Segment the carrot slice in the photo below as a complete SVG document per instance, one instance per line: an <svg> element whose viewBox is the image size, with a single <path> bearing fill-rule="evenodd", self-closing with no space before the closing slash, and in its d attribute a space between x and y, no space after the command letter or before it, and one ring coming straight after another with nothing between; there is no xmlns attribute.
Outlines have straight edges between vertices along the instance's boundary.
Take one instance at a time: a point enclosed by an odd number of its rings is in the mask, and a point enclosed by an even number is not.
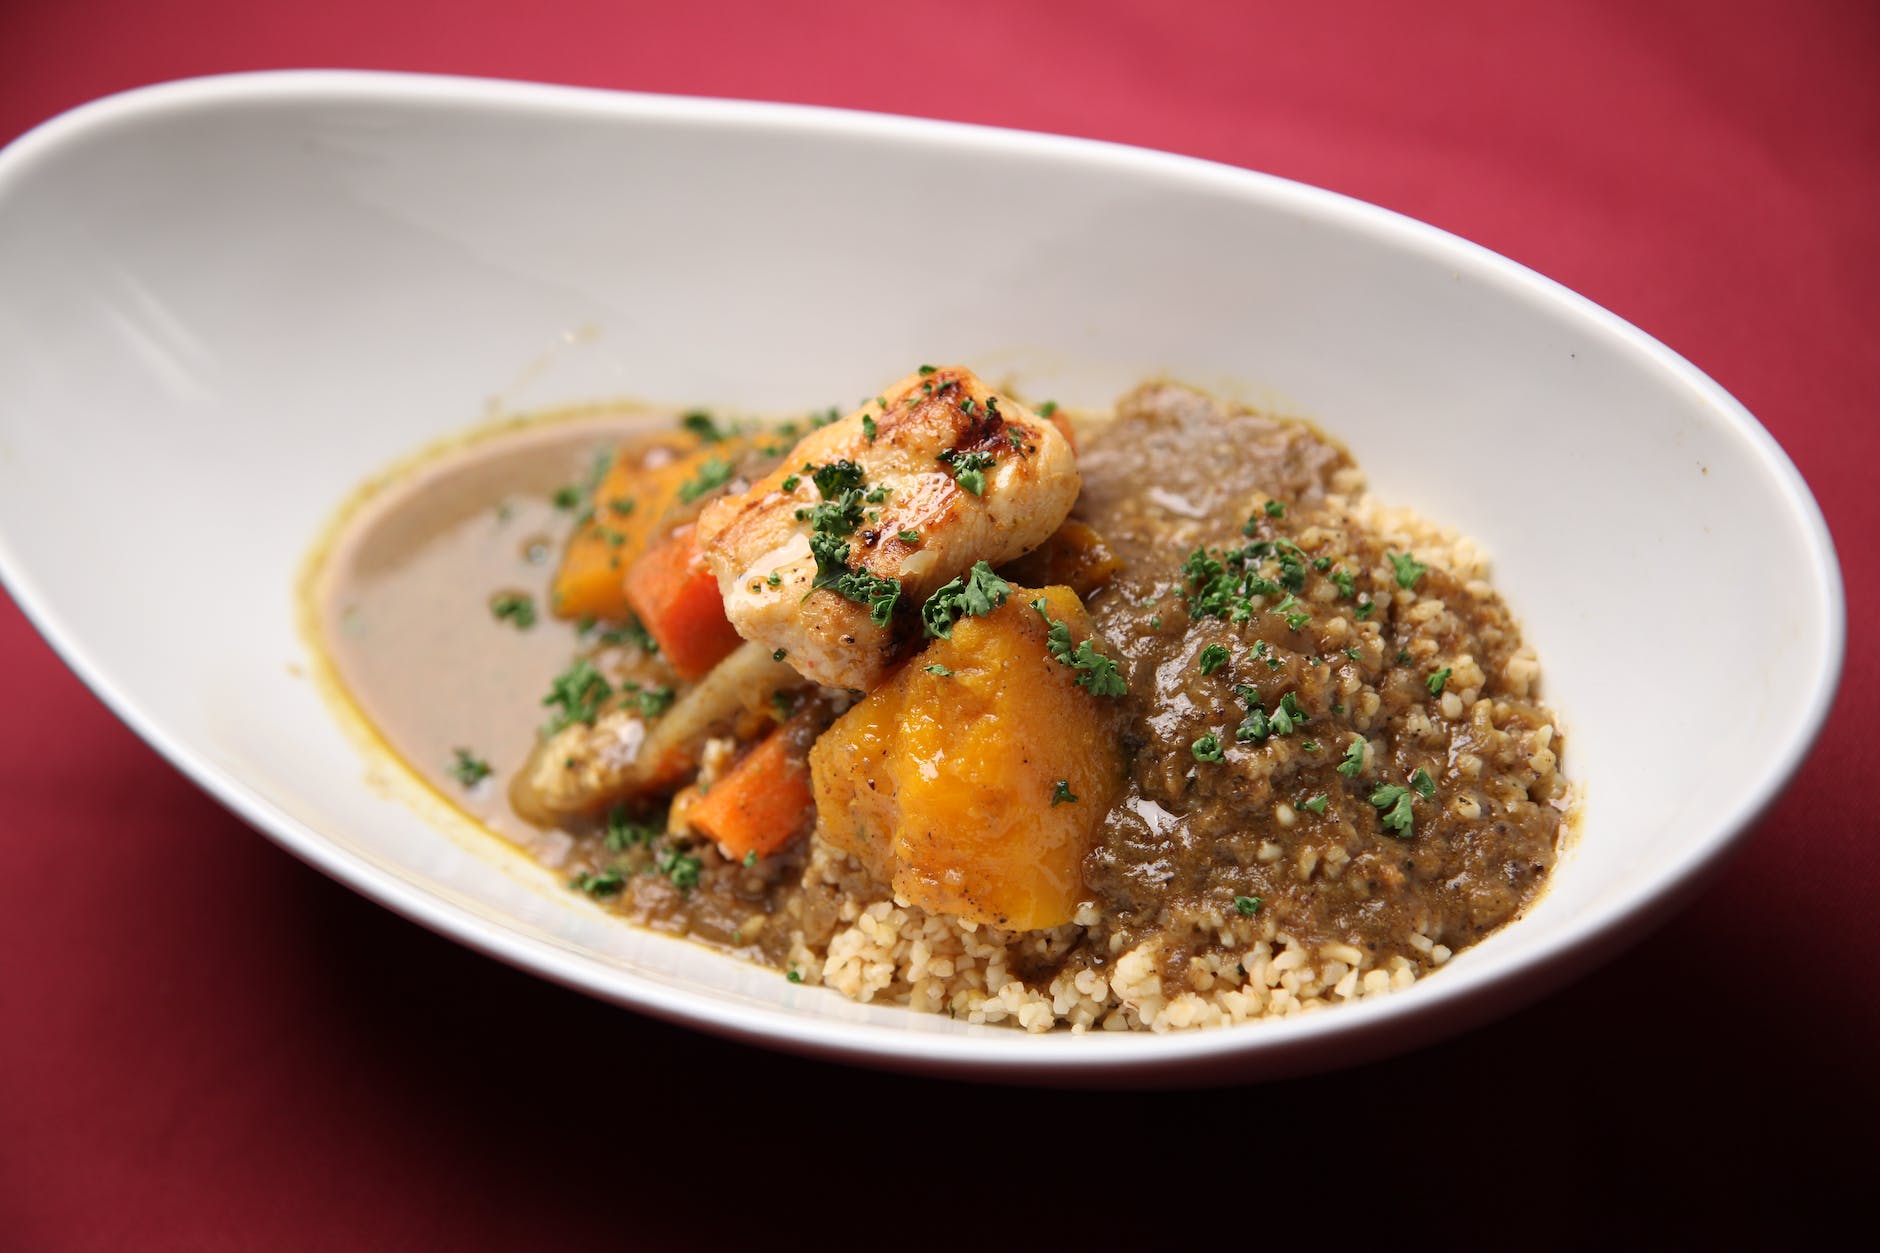
<svg viewBox="0 0 1880 1253"><path fill-rule="evenodd" d="M695 524L685 524L648 549L625 573L625 600L660 646L661 653L679 676L687 680L700 678L743 642L726 617L718 585L695 544Z"/></svg>
<svg viewBox="0 0 1880 1253"><path fill-rule="evenodd" d="M556 616L569 619L588 617L609 621L623 620L629 614L623 575L663 531L670 512L682 504L685 487L712 457L732 455L730 443L686 452L680 446L691 438L683 437L657 444L681 454L651 469L643 465L649 448L628 443L620 449L611 467L596 486L582 522L569 539L553 583L551 601Z"/></svg>
<svg viewBox="0 0 1880 1253"><path fill-rule="evenodd" d="M788 728L779 728L765 738L689 808L685 819L696 830L715 840L726 856L737 861L753 853L761 857L776 852L805 831L814 812L814 797L808 764L791 744Z"/></svg>

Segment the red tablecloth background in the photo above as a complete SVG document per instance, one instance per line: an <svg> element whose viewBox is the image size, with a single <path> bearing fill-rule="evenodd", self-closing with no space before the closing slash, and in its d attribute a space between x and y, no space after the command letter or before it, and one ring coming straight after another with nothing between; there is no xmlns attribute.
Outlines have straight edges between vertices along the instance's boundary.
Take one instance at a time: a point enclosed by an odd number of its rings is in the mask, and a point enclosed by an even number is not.
<svg viewBox="0 0 1880 1253"><path fill-rule="evenodd" d="M1583 292L1680 350L1749 405L1796 460L1826 509L1849 585L1850 647L1844 687L1820 747L1744 853L1700 903L1620 960L1534 1009L1441 1047L1355 1071L1237 1091L1125 1096L1011 1091L850 1071L721 1043L583 999L438 940L304 867L201 795L102 709L0 596L0 1248L664 1246L933 1245L1040 1240L1121 1248L1160 1223L1169 1237L1260 1248L1285 1216L1307 1216L1326 1236L1381 1219L1395 1242L1456 1241L1784 1243L1841 1209L1869 1209L1880 1020L1873 962L1880 811L1868 724L1880 683L1872 651L1880 536L1880 8L1870 3L1324 4L717 3L321 0L317 3L0 0L0 141L95 96L166 78L254 68L350 65L852 106L1094 136L1190 153L1302 179L1403 211L1484 243Z"/></svg>

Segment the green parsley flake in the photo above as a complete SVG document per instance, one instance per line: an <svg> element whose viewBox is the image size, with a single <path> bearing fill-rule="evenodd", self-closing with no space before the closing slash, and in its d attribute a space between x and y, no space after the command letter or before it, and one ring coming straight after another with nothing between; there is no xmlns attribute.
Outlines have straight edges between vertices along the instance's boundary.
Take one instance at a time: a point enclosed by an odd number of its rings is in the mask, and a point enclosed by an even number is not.
<svg viewBox="0 0 1880 1253"><path fill-rule="evenodd" d="M714 456L701 464L695 476L680 487L679 496L682 503L691 503L728 483L734 475L734 467L731 461L722 457Z"/></svg>
<svg viewBox="0 0 1880 1253"><path fill-rule="evenodd" d="M827 587L851 602L869 606L871 623L879 627L886 627L901 593L901 586L898 580L878 576L867 570L850 570L847 565L850 546L830 534L819 532L810 537L810 548L819 568L809 593Z"/></svg>
<svg viewBox="0 0 1880 1253"><path fill-rule="evenodd" d="M680 849L666 846L655 849L654 871L666 877L682 892L688 892L698 885L702 863L701 859Z"/></svg>
<svg viewBox="0 0 1880 1253"><path fill-rule="evenodd" d="M865 482L865 472L859 464L847 459L840 459L819 467L807 464L804 471L810 474L820 494L827 500L835 500L846 491L862 489Z"/></svg>
<svg viewBox="0 0 1880 1253"><path fill-rule="evenodd" d="M1384 826L1400 838L1409 839L1414 835L1413 796L1411 789L1395 784L1382 784L1369 795L1369 802L1380 811L1380 818Z"/></svg>
<svg viewBox="0 0 1880 1253"><path fill-rule="evenodd" d="M740 863L747 868L755 866L758 860L758 856L754 848L748 851Z"/></svg>
<svg viewBox="0 0 1880 1253"><path fill-rule="evenodd" d="M1299 808L1307 810L1317 815L1324 815L1330 801L1326 794L1321 793L1305 801L1301 802Z"/></svg>
<svg viewBox="0 0 1880 1253"><path fill-rule="evenodd" d="M1049 419L1057 412L1059 406L1055 401L1048 400L1037 406L1035 411L1038 416Z"/></svg>
<svg viewBox="0 0 1880 1253"><path fill-rule="evenodd" d="M1447 681L1453 672L1450 667L1444 667L1429 675L1426 681L1426 686L1432 695L1440 695L1443 691Z"/></svg>
<svg viewBox="0 0 1880 1253"><path fill-rule="evenodd" d="M962 616L985 616L1003 604L1012 590L1011 585L994 573L984 560L975 563L966 576L955 578L934 592L923 605L921 612L925 635L930 638L950 638L953 626Z"/></svg>
<svg viewBox="0 0 1880 1253"><path fill-rule="evenodd" d="M573 511L579 506L582 500L582 494L580 488L574 485L565 485L556 489L551 498L553 504L556 509L564 511Z"/></svg>
<svg viewBox="0 0 1880 1253"><path fill-rule="evenodd" d="M787 655L786 650L781 648L774 650L772 655L774 661L783 661Z"/></svg>
<svg viewBox="0 0 1880 1253"><path fill-rule="evenodd" d="M1234 907L1237 913L1244 917L1252 917L1257 914L1263 903L1263 898L1256 896L1249 896L1239 895L1234 898Z"/></svg>
<svg viewBox="0 0 1880 1253"><path fill-rule="evenodd" d="M1283 503L1274 499L1269 499L1263 506L1264 511L1268 517L1277 519L1285 516L1285 507Z"/></svg>
<svg viewBox="0 0 1880 1253"><path fill-rule="evenodd" d="M628 818L624 807L615 807L608 816L603 838L605 846L611 851L620 852L639 845L651 843L666 828L663 820L657 824L635 822Z"/></svg>
<svg viewBox="0 0 1880 1253"><path fill-rule="evenodd" d="M1055 783L1050 803L1051 808L1063 803L1078 803L1080 798L1071 792L1068 781L1060 778Z"/></svg>
<svg viewBox="0 0 1880 1253"><path fill-rule="evenodd" d="M782 578L779 572L773 570L766 577L764 581L768 586L773 588L780 587L782 583Z"/></svg>
<svg viewBox="0 0 1880 1253"><path fill-rule="evenodd" d="M1120 697L1126 693L1127 687L1115 661L1097 651L1090 639L1086 638L1073 648L1069 623L1051 618L1047 610L1047 600L1042 596L1031 602L1031 606L1048 625L1047 647L1055 660L1078 671L1075 682L1097 696Z"/></svg>
<svg viewBox="0 0 1880 1253"><path fill-rule="evenodd" d="M1426 800L1433 799L1436 790L1434 781L1424 768L1418 767L1409 780L1411 788Z"/></svg>
<svg viewBox="0 0 1880 1253"><path fill-rule="evenodd" d="M961 488L976 496L983 496L986 489L985 468L994 464L994 457L990 452L976 451L962 454L951 449L940 454L937 459L948 466Z"/></svg>
<svg viewBox="0 0 1880 1253"><path fill-rule="evenodd" d="M578 659L552 681L551 692L541 700L543 705L557 708L557 712L541 730L544 737L551 736L576 723L593 724L606 701L613 695L613 689L588 658L583 657Z"/></svg>
<svg viewBox="0 0 1880 1253"><path fill-rule="evenodd" d="M909 545L916 546L921 544L922 538L918 531L904 529L897 532L897 538L902 542Z"/></svg>
<svg viewBox="0 0 1880 1253"><path fill-rule="evenodd" d="M801 477L795 473L785 477L780 484L781 490L785 493L795 493L801 482Z"/></svg>
<svg viewBox="0 0 1880 1253"><path fill-rule="evenodd" d="M1386 552L1387 557L1393 568L1396 581L1401 588L1412 589L1429 567L1417 561L1410 553L1398 554Z"/></svg>
<svg viewBox="0 0 1880 1253"><path fill-rule="evenodd" d="M624 517L631 515L636 507L636 501L632 498L615 497L608 501L608 508L615 516Z"/></svg>
<svg viewBox="0 0 1880 1253"><path fill-rule="evenodd" d="M793 984L801 984L803 981L803 976L798 969L793 967L786 972L786 979Z"/></svg>
<svg viewBox="0 0 1880 1253"><path fill-rule="evenodd" d="M610 868L597 873L577 873L570 882L570 887L598 899L603 899L618 895L625 887L626 875L619 868Z"/></svg>
<svg viewBox="0 0 1880 1253"><path fill-rule="evenodd" d="M1219 669L1230 660L1230 651L1220 644L1208 644L1199 655L1200 672L1205 676Z"/></svg>
<svg viewBox="0 0 1880 1253"><path fill-rule="evenodd" d="M936 371L936 367L928 364L922 364L918 369L919 375L924 376L933 375Z"/></svg>
<svg viewBox="0 0 1880 1253"><path fill-rule="evenodd" d="M1355 778L1362 770L1366 752L1366 742L1362 736L1355 737L1344 753L1342 761L1336 768L1339 773L1349 778Z"/></svg>
<svg viewBox="0 0 1880 1253"><path fill-rule="evenodd" d="M871 443L875 441L878 435L878 426L874 418L870 415L864 414L861 420L865 439Z"/></svg>
<svg viewBox="0 0 1880 1253"><path fill-rule="evenodd" d="M952 677L953 671L942 663L934 663L924 667L926 672L942 677Z"/></svg>
<svg viewBox="0 0 1880 1253"><path fill-rule="evenodd" d="M1352 574L1342 569L1334 569L1326 576L1337 586L1341 594L1346 597L1355 597L1355 585Z"/></svg>
<svg viewBox="0 0 1880 1253"><path fill-rule="evenodd" d="M705 443L717 443L726 438L725 433L718 427L709 413L702 410L694 410L684 414L681 420L683 428L697 435Z"/></svg>
<svg viewBox="0 0 1880 1253"><path fill-rule="evenodd" d="M491 597L490 606L493 617L499 621L507 620L520 630L530 629L537 621L536 607L531 597L523 593L503 592Z"/></svg>
<svg viewBox="0 0 1880 1253"><path fill-rule="evenodd" d="M1207 763L1218 763L1224 761L1224 751L1215 733L1209 732L1196 739L1191 746L1191 753L1197 761Z"/></svg>
<svg viewBox="0 0 1880 1253"><path fill-rule="evenodd" d="M663 713L674 702L676 695L675 690L668 686L642 688L634 695L637 705L643 717L649 720Z"/></svg>
<svg viewBox="0 0 1880 1253"><path fill-rule="evenodd" d="M447 768L448 773L466 789L473 787L491 774L492 770L487 762L475 756L468 748L453 748L453 760Z"/></svg>

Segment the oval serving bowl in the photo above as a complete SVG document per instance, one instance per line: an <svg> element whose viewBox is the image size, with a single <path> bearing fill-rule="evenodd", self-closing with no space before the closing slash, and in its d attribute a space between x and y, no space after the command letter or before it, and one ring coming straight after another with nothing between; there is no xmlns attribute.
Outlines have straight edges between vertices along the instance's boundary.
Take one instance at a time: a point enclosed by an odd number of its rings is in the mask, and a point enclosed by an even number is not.
<svg viewBox="0 0 1880 1253"><path fill-rule="evenodd" d="M1831 701L1843 647L1842 589L1821 514L1788 459L1747 412L1701 373L1635 328L1528 270L1440 231L1336 195L1238 169L1099 143L834 111L412 76L321 72L252 75L169 84L103 100L51 121L0 153L0 572L34 622L109 705L195 781L297 855L399 912L519 967L667 1019L788 1049L903 1069L1062 1084L1250 1079L1328 1067L1423 1043L1528 1001L1631 940L1694 892L1798 766ZM339 503L374 471L485 416L617 396L782 414L844 403L921 360L962 360L1029 393L1096 408L1157 372L1315 421L1349 443L1378 493L1478 539L1539 655L1585 803L1579 836L1531 913L1404 992L1292 1018L1200 1033L1039 1036L858 1003L607 917L496 846L455 840L381 785L304 671L293 589L304 557ZM134 556L108 519L140 500Z"/></svg>

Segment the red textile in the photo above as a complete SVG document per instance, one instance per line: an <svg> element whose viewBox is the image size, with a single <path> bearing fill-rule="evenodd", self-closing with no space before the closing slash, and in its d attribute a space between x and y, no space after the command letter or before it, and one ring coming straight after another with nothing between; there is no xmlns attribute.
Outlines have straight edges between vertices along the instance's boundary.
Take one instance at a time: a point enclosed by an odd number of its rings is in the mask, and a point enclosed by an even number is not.
<svg viewBox="0 0 1880 1253"><path fill-rule="evenodd" d="M354 896L275 848L190 786L98 705L0 596L0 1249L506 1247L1021 1243L1121 1247L1130 1229L1166 1222L1228 1247L1269 1245L1269 1221L1288 1212L1333 1225L1385 1215L1398 1241L1626 1244L1697 1230L1706 1244L1783 1243L1864 1196L1843 1189L1859 1156L1871 1157L1880 997L1872 988L1873 899L1880 852L1866 714L1880 697L1880 8L1861 3L610 3L607 0L0 0L0 141L88 98L181 75L272 67L343 65L832 104L1073 133L1177 150L1310 181L1409 213L1489 245L1604 303L1695 361L1732 390L1795 458L1825 508L1849 584L1850 650L1842 696L1817 751L1749 847L1705 898L1636 950L1540 1006L1440 1048L1330 1077L1210 1093L1110 1096L996 1090L835 1069L717 1041L644 1020L472 956ZM1864 1154L1831 1134L1859 1128Z"/></svg>

